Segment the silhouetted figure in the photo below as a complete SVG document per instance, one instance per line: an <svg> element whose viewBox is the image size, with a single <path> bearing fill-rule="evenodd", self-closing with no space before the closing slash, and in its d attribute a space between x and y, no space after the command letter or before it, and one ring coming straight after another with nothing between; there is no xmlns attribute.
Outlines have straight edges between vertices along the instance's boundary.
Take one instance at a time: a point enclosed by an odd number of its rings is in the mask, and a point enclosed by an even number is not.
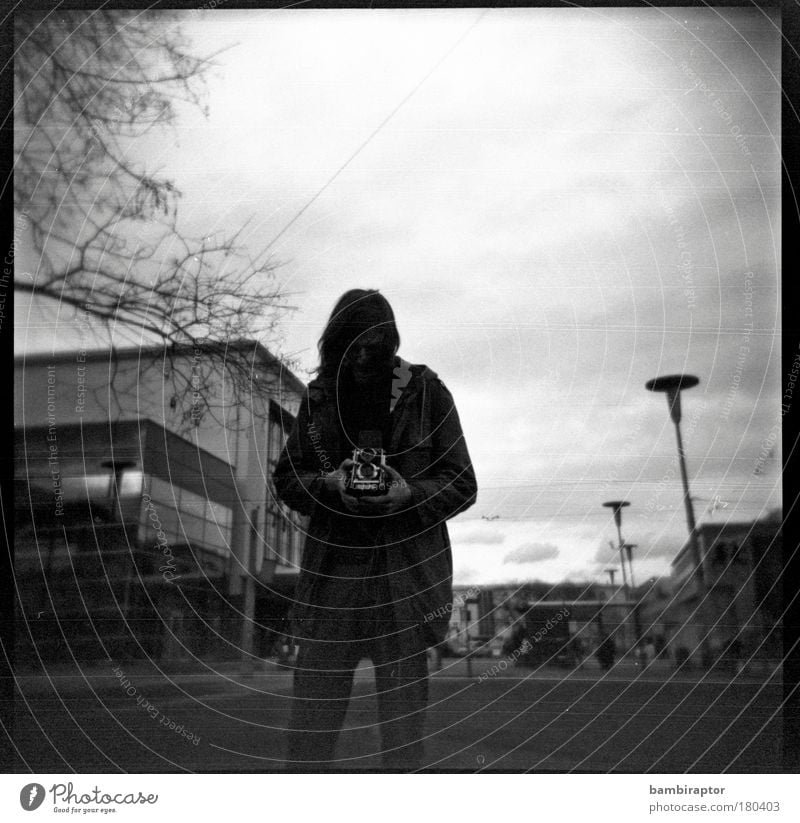
<svg viewBox="0 0 800 823"><path fill-rule="evenodd" d="M580 668L583 663L585 655L585 650L582 638L575 635L571 637L570 646L572 657L576 668Z"/></svg>
<svg viewBox="0 0 800 823"><path fill-rule="evenodd" d="M397 356L400 339L389 302L375 290L351 290L340 298L321 337L319 374L304 394L294 427L274 473L276 493L288 506L310 518L291 617L293 638L298 645L287 759L294 768L318 771L334 766L335 745L348 709L355 669L363 657L373 661L384 768L409 771L421 767L428 688L427 649L446 640L453 605L451 548L445 521L469 507L476 499L476 481L452 396L437 375L426 366L409 364Z"/></svg>
<svg viewBox="0 0 800 823"><path fill-rule="evenodd" d="M646 636L642 648L642 669L645 669L652 663L656 656L656 648L651 636Z"/></svg>
<svg viewBox="0 0 800 823"><path fill-rule="evenodd" d="M611 635L606 635L601 641L596 651L596 655L601 667L605 671L610 670L614 664L616 653L616 647L614 639Z"/></svg>

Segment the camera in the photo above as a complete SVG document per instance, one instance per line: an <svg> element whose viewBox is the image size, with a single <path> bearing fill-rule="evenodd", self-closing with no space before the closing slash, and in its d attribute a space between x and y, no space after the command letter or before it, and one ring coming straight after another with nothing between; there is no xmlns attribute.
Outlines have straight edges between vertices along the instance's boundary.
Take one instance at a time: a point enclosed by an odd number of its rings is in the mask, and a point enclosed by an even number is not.
<svg viewBox="0 0 800 823"><path fill-rule="evenodd" d="M353 452L353 466L347 484L347 493L356 496L382 495L387 493L387 473L385 465L385 453L382 448L368 447L366 448L356 448Z"/></svg>

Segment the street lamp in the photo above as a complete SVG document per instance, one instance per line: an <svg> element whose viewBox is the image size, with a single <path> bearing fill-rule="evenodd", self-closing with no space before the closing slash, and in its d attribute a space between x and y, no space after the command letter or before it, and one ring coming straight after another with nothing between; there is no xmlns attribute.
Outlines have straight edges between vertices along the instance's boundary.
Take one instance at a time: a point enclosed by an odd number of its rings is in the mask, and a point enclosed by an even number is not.
<svg viewBox="0 0 800 823"><path fill-rule="evenodd" d="M625 543L624 546L627 555L630 579L630 583L631 589L635 592L636 587L634 579L632 560L632 550L637 547L637 544Z"/></svg>
<svg viewBox="0 0 800 823"><path fill-rule="evenodd" d="M637 547L637 544L628 543L624 543L624 548L627 555L631 588L635 601L633 605L633 614L636 639L638 643L642 639L641 623L639 609L640 602L636 590L636 586L634 578L632 560L632 550Z"/></svg>
<svg viewBox="0 0 800 823"><path fill-rule="evenodd" d="M681 406L680 391L699 385L699 379L691 375L669 375L648 380L645 385L648 390L656 392L665 392L671 418L675 426L680 469L683 487L685 508L691 548L701 590L705 593L705 578L702 560L697 539L696 524L692 499L689 488L684 449L680 428L681 416Z"/></svg>
<svg viewBox="0 0 800 823"><path fill-rule="evenodd" d="M470 604L478 605L479 601L476 597L464 598L464 610L466 623L465 628L466 656L467 674L468 678L472 678L472 655L470 629L470 613L469 608Z"/></svg>
<svg viewBox="0 0 800 823"><path fill-rule="evenodd" d="M109 493L110 518L112 522L120 521L124 534L125 520L121 500L121 491L125 474L130 469L136 466L136 462L131 460L118 460L111 458L102 461L100 465L111 470ZM124 621L128 619L130 609L131 590L133 570L126 562L121 612ZM127 544L127 538L122 540Z"/></svg>
<svg viewBox="0 0 800 823"><path fill-rule="evenodd" d="M680 469L683 487L686 516L689 533L689 541L696 573L701 604L707 591L705 574L697 536L697 530L692 499L689 488L684 449L680 428L681 416L681 391L696 386L701 381L694 375L676 374L653 378L644 385L649 391L665 393L671 418L675 426ZM701 641L702 655L707 658L709 654L708 639L705 635Z"/></svg>
<svg viewBox="0 0 800 823"><path fill-rule="evenodd" d="M620 554L620 558L623 574L625 597L626 601L630 604L631 600L631 591L625 565L625 548L626 544L622 536L621 529L622 509L630 505L628 501L615 500L604 502L602 505L613 510L618 537L618 546ZM634 631L636 635L636 614L634 610ZM630 551L628 551L628 558L630 562ZM631 583L632 581L632 568L631 570ZM634 639L638 642L638 636Z"/></svg>
<svg viewBox="0 0 800 823"><path fill-rule="evenodd" d="M624 543L621 532L621 517L622 509L630 505L629 501L608 501L601 504L605 507L612 508L614 513L614 518L617 530L618 538L618 545L623 575L624 588L626 595L626 599L629 599L630 593L627 573L625 564Z"/></svg>

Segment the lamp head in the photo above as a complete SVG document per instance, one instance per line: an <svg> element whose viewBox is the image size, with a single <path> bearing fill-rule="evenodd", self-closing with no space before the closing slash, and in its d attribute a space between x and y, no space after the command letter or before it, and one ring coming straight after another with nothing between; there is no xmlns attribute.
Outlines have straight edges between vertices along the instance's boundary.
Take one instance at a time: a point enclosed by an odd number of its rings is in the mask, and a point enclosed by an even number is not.
<svg viewBox="0 0 800 823"><path fill-rule="evenodd" d="M608 501L601 504L605 507L613 508L615 523L618 529L621 528L621 509L630 505L629 501Z"/></svg>
<svg viewBox="0 0 800 823"><path fill-rule="evenodd" d="M666 394L671 417L676 425L680 423L681 417L680 391L696 386L700 379L692 375L675 374L658 377L650 380L644 386L651 391L662 392Z"/></svg>

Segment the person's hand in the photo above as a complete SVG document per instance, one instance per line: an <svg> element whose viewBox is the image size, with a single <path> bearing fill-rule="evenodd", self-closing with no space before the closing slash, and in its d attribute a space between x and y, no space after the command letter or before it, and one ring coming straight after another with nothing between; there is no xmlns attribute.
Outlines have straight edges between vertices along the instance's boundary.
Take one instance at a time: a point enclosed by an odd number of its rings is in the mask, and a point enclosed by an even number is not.
<svg viewBox="0 0 800 823"><path fill-rule="evenodd" d="M407 507L411 500L412 495L409 486L398 472L391 467L385 466L386 471L389 478L388 491L385 495L375 496L366 496L355 498L349 495L344 495L357 503L356 508L347 507L352 511L367 516L378 516L391 514Z"/></svg>
<svg viewBox="0 0 800 823"><path fill-rule="evenodd" d="M358 501L354 496L347 494L346 487L346 481L354 463L352 459L345 459L336 470L324 476L323 481L325 487L328 492L337 495L347 509L352 512L356 513L357 509L356 505Z"/></svg>

